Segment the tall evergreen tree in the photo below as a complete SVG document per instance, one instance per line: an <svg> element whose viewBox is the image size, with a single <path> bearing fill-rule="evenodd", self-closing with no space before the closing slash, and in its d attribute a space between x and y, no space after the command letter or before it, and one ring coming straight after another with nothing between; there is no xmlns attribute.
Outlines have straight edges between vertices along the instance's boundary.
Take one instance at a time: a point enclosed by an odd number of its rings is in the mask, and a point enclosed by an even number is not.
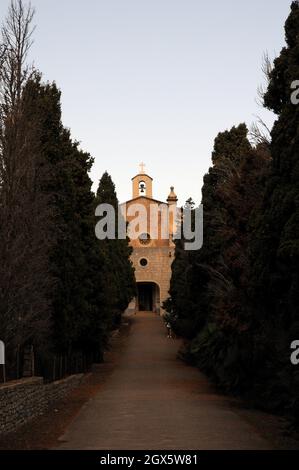
<svg viewBox="0 0 299 470"><path fill-rule="evenodd" d="M50 334L50 307L49 292L53 287L53 279L49 265L49 253L54 240L49 236L53 220L48 195L43 192L40 182L40 174L48 175L49 167L40 148L39 118L32 112L32 101L24 91L30 73L26 63L27 54L31 45L32 23L34 12L31 7L25 8L21 1L12 1L7 19L2 28L2 37L0 65L0 319L0 338L5 341L8 363L8 375L13 370L17 377L20 373L20 351L27 345L43 343Z"/></svg>
<svg viewBox="0 0 299 470"><path fill-rule="evenodd" d="M202 202L204 209L203 246L201 250L196 252L184 253L182 241L177 241L176 246L176 258L173 264L173 277L171 283L170 295L172 300L176 300L173 306L173 314L177 319L176 324L178 329L184 324L181 333L194 337L204 324L211 309L211 291L208 286L212 274L219 270L222 263L222 252L224 244L220 231L226 222L227 214L224 206L220 188L230 175L234 174L242 159L242 156L250 151L251 147L247 137L247 127L242 124L228 131L219 134L215 140L214 150L212 156L213 166L204 178L204 184L202 192Z"/></svg>
<svg viewBox="0 0 299 470"><path fill-rule="evenodd" d="M55 84L43 84L39 73L26 66L26 59L31 43L32 31L30 27L34 14L34 9L24 7L22 0L12 0L7 20L2 29L2 42L0 46L0 259L0 336L6 343L8 355L14 356L19 351L27 345L38 345L38 363L47 362L50 350L60 357L60 366L67 356L70 360L78 352L89 356L89 360L101 360L112 328L119 321L121 313L127 306L134 292L134 272L129 258L131 253L127 239L111 243L101 243L96 239L94 231L96 221L94 211L96 203L89 174L93 161L90 155L79 148L78 142L73 142L69 130L62 125L61 115L60 92ZM102 196L116 207L118 203L111 179Z"/></svg>
<svg viewBox="0 0 299 470"><path fill-rule="evenodd" d="M104 273L103 280L103 289L106 294L106 308L109 313L112 325L117 325L120 321L122 314L135 294L135 282L134 269L130 257L132 249L129 245L129 239L118 239L118 210L119 204L114 184L109 174L105 171L100 180L95 201L97 206L101 204L110 204L114 209L116 218L115 223L115 239L108 239L98 242L103 262L102 267Z"/></svg>
<svg viewBox="0 0 299 470"><path fill-rule="evenodd" d="M299 5L297 1L291 4L291 12L285 24L286 45L275 61L268 88L264 97L265 106L278 115L272 131L271 153L273 160L272 170L266 188L265 198L256 225L256 235L252 241L252 285L251 294L256 313L258 334L256 338L255 347L260 360L260 374L263 378L263 392L269 402L279 404L280 408L292 405L299 420L299 374L290 362L290 343L299 336L299 316L298 312L299 294L299 126L299 106L292 103L293 83L298 80L299 74L298 52L299 48ZM271 350L270 356L265 350Z"/></svg>
<svg viewBox="0 0 299 470"><path fill-rule="evenodd" d="M39 182L44 193L48 195L50 207L54 216L55 225L52 235L56 239L51 251L50 264L51 271L56 280L55 287L49 295L52 301L52 323L54 352L70 356L75 352L79 351L90 354L90 359L101 360L109 335L109 330L103 307L106 293L101 288L103 275L101 255L94 232L95 221L94 212L94 195L91 190L92 183L88 174L94 161L89 154L80 150L77 142L72 141L68 130L63 127L61 120L60 93L55 84L42 84L39 75L28 82L24 92L31 104L30 113L38 117L40 148L49 170L45 176L43 172L39 172Z"/></svg>
<svg viewBox="0 0 299 470"><path fill-rule="evenodd" d="M249 273L249 257L248 246L251 233L250 218L262 199L264 188L263 181L268 170L270 160L269 149L264 145L260 145L256 149L252 148L247 137L247 127L243 124L221 134L216 139L212 156L213 166L205 177L203 189L204 225L204 237L202 250L196 252L184 253L181 242L177 242L176 259L173 265L173 275L171 283L171 305L175 318L175 327L178 332L191 339L185 356L215 378L219 384L227 389L240 391L246 389L251 378L251 333L252 325L247 293ZM186 331L186 317L188 322Z"/></svg>

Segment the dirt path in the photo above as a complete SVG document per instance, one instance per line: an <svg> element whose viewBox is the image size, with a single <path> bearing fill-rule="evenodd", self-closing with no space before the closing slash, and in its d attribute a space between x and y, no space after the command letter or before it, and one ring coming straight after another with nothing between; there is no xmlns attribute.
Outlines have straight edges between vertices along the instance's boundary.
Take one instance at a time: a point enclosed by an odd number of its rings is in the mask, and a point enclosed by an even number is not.
<svg viewBox="0 0 299 470"><path fill-rule="evenodd" d="M120 359L116 368L98 393L86 403L60 439L60 449L103 449L107 450L120 449L126 450L143 449L153 450L164 449L268 449L272 446L246 421L230 407L229 400L216 393L208 383L206 378L195 369L184 364L176 358L179 342L166 338L163 321L152 313L139 313L132 321L132 326Z"/></svg>

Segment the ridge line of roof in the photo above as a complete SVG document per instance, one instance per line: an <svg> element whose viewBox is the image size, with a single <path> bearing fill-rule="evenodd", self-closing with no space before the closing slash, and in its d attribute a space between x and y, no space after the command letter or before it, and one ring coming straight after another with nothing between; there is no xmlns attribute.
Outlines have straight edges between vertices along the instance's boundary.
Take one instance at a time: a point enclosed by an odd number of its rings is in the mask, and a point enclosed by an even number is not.
<svg viewBox="0 0 299 470"><path fill-rule="evenodd" d="M119 205L127 204L125 203L131 202L138 199L145 199L160 203L168 205L167 201L161 201L154 198L151 198L147 196L138 196L134 198L133 198L122 203Z"/></svg>
<svg viewBox="0 0 299 470"><path fill-rule="evenodd" d="M132 180L139 176L146 176L152 180L153 182L153 178L148 175L149 174L143 173L139 173L132 178L130 179Z"/></svg>

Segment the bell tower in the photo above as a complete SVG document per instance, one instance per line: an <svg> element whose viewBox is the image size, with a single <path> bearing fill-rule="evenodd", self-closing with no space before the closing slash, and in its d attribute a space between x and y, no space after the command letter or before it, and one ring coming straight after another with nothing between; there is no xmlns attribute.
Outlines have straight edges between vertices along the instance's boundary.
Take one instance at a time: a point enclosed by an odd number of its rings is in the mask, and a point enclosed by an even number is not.
<svg viewBox="0 0 299 470"><path fill-rule="evenodd" d="M166 202L154 199L152 189L153 179L148 175L143 162L138 174L132 178L132 198L122 205L128 229L128 233L132 250L131 260L135 269L135 275L137 287L135 299L130 304L127 311L133 313L139 311L155 312L164 315L163 303L169 296L170 279L172 274L171 266L174 259L175 245L173 239L178 227L177 214L176 210L178 198L172 186Z"/></svg>
<svg viewBox="0 0 299 470"><path fill-rule="evenodd" d="M145 173L145 164L141 162L140 166L140 170L138 174L134 177L132 179L132 191L133 189L132 198L134 199L138 197L143 197L152 198L152 183L153 179Z"/></svg>

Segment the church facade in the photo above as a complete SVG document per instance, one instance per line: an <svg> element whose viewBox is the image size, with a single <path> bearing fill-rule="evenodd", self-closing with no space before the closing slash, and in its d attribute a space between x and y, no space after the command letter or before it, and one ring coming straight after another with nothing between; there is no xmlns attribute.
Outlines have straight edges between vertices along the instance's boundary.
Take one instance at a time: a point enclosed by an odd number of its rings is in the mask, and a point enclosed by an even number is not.
<svg viewBox="0 0 299 470"><path fill-rule="evenodd" d="M174 254L175 246L173 240L173 236L175 228L175 222L173 218L174 211L169 209L176 209L178 199L172 186L169 196L165 202L157 200L153 196L153 178L144 172L144 164L141 164L140 172L132 178L132 198L122 205L122 209L125 207L124 213L128 224L128 232L133 250L131 257L135 270L135 274L137 285L137 297L129 304L128 312L145 311L151 311L163 315L162 303L168 298L171 275L171 266L174 259ZM136 211L143 216L143 222L138 224L139 235L135 237L131 237L133 221L136 220ZM165 225L165 217L169 219ZM140 229L140 225L147 228Z"/></svg>

